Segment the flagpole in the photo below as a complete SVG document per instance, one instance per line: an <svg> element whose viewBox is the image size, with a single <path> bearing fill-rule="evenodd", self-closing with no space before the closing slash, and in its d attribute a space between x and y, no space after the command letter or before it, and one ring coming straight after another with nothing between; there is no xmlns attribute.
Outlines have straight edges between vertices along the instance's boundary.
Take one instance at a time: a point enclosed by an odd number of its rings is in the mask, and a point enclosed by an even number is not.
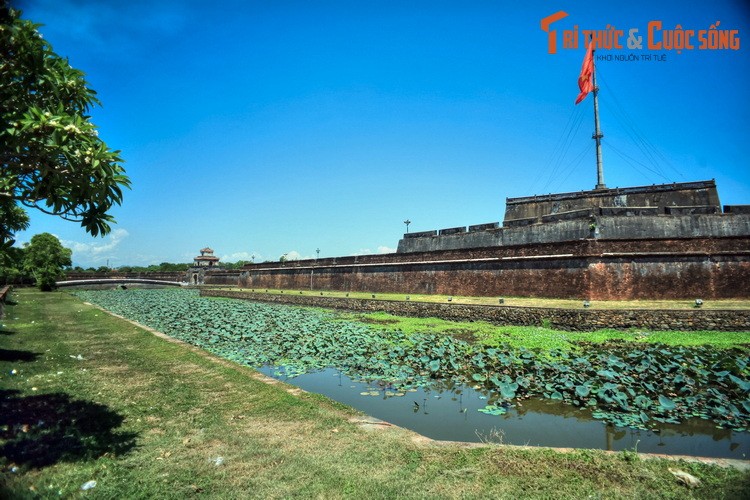
<svg viewBox="0 0 750 500"><path fill-rule="evenodd" d="M594 107L594 111L595 131L592 137L596 142L597 181L595 190L606 189L606 186L604 182L601 146L601 139L603 135L601 132L599 119L598 104L598 87L596 84L596 75L595 64L592 56L592 62L593 68L592 75ZM593 39L589 41L593 44Z"/></svg>

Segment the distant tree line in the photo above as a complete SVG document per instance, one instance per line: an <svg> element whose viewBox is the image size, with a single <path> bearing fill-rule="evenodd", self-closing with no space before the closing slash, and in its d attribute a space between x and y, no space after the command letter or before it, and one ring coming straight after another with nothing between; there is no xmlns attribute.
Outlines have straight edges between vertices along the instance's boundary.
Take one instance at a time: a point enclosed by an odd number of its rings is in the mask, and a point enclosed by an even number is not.
<svg viewBox="0 0 750 500"><path fill-rule="evenodd" d="M161 262L163 263L146 266L131 266L125 265L114 268L105 266L82 268L84 267L77 266L71 269L72 272L85 273L101 273L106 272L133 273L156 272L183 272L193 265L192 264L184 263L175 263Z"/></svg>
<svg viewBox="0 0 750 500"><path fill-rule="evenodd" d="M167 272L183 272L194 266L192 263L177 263L161 262L163 263L146 266L133 266L125 265L114 268L109 268L105 266L84 268L77 265L69 270L72 272L81 273L99 273L115 271L121 273ZM239 269L251 262L241 260L234 263L221 263L218 267L225 270L230 270Z"/></svg>
<svg viewBox="0 0 750 500"><path fill-rule="evenodd" d="M4 259L0 259L0 285L31 283L35 282L33 273L31 273L27 264L28 243L26 247L11 247ZM71 266L69 260L59 259L63 263L61 267L64 274L71 273L89 273L93 274L110 272L125 273L145 273L184 272L194 265L190 263L171 263L167 262L146 266L133 266L125 265L114 268L105 266L91 267ZM233 263L221 263L220 268L227 270L241 269L249 261L240 261Z"/></svg>
<svg viewBox="0 0 750 500"><path fill-rule="evenodd" d="M167 262L146 266L130 266L126 265L115 268L104 266L84 268L80 266L73 267L71 261L72 251L64 247L55 236L48 233L33 236L30 242L20 246L13 246L0 253L0 286L8 284L16 285L29 284L35 284L44 290L52 290L55 286L55 282L62 279L69 273L89 273L93 274L110 272L125 273L162 273L185 272L192 267L193 263L171 263ZM226 270L239 269L250 262L242 260L233 263L222 263L219 267Z"/></svg>

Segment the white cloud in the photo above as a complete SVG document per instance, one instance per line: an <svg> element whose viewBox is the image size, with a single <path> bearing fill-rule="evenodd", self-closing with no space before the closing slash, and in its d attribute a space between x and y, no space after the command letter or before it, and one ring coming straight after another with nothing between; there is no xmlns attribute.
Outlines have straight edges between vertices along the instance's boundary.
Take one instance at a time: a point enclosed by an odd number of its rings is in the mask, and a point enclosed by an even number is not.
<svg viewBox="0 0 750 500"><path fill-rule="evenodd" d="M258 262L262 261L263 257L259 253L255 252L233 252L235 253L228 254L221 256L221 261L226 262L233 263L241 260L250 262L254 260Z"/></svg>
<svg viewBox="0 0 750 500"><path fill-rule="evenodd" d="M165 260L159 260L156 256L147 254L136 254L134 255L130 255L124 259L126 261L119 263L114 267L119 267L120 265L143 266L147 266L151 265L158 264Z"/></svg>
<svg viewBox="0 0 750 500"><path fill-rule="evenodd" d="M101 241L93 243L84 243L68 240L59 240L64 247L71 249L73 253L73 258L76 262L95 263L103 262L112 257L115 249L129 234L125 229L119 228L114 230Z"/></svg>
<svg viewBox="0 0 750 500"><path fill-rule="evenodd" d="M312 256L303 256L298 252L294 250L287 252L284 255L287 257L285 258L289 261L314 259L313 258Z"/></svg>
<svg viewBox="0 0 750 500"><path fill-rule="evenodd" d="M396 249L391 248L387 246L377 246L377 252L373 252L370 248L362 248L352 254L352 255L356 256L367 255L372 255L376 253L378 254L395 253Z"/></svg>
<svg viewBox="0 0 750 500"><path fill-rule="evenodd" d="M185 263L191 263L193 262L195 257L200 253L198 252L185 252L181 253L179 258L176 262ZM158 263L165 262L164 258Z"/></svg>

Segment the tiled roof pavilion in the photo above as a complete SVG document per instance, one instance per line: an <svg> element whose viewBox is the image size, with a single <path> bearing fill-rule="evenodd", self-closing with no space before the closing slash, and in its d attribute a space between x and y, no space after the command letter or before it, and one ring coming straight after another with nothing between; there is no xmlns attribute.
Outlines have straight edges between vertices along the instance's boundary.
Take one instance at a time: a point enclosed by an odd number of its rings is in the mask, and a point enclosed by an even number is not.
<svg viewBox="0 0 750 500"><path fill-rule="evenodd" d="M201 255L194 258L194 265L200 267L213 267L217 266L220 259L213 255L213 249L207 247L200 250Z"/></svg>

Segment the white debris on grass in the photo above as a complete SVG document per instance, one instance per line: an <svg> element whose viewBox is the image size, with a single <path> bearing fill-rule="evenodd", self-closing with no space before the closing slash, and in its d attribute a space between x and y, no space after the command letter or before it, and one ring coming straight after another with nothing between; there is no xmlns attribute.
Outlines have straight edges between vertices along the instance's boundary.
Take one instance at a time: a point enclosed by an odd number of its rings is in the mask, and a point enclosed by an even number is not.
<svg viewBox="0 0 750 500"><path fill-rule="evenodd" d="M83 484L80 489L84 491L92 489L97 486L97 481L93 480L90 480Z"/></svg>
<svg viewBox="0 0 750 500"><path fill-rule="evenodd" d="M673 474L678 481L684 484L689 487L693 488L698 486L702 483L698 478L688 473L678 469L668 468L669 472Z"/></svg>

